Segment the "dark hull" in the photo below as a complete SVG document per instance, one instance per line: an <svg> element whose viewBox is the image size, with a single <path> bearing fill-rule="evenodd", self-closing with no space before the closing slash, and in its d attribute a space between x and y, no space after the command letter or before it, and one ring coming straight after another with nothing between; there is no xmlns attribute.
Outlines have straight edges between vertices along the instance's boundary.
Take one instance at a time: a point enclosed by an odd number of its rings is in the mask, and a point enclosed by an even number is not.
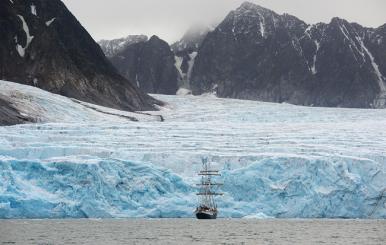
<svg viewBox="0 0 386 245"><path fill-rule="evenodd" d="M217 213L210 214L202 212L196 212L196 215L197 219L216 219L217 217Z"/></svg>

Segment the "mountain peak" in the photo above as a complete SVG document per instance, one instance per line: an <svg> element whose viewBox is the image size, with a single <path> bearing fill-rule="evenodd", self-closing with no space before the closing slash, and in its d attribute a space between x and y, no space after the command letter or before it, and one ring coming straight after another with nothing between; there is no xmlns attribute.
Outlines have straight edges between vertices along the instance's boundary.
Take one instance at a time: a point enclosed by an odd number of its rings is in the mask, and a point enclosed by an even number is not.
<svg viewBox="0 0 386 245"><path fill-rule="evenodd" d="M158 44L156 45L160 44L169 46L167 42L160 38L156 35L152 35L148 42L148 43L153 44Z"/></svg>
<svg viewBox="0 0 386 245"><path fill-rule="evenodd" d="M267 11L272 12L272 10L268 9L254 3L248 1L244 1L246 2L243 2L237 10L238 11L252 10L255 11Z"/></svg>
<svg viewBox="0 0 386 245"><path fill-rule="evenodd" d="M247 1L243 2L240 6L242 8L253 8L260 7L260 6L254 3Z"/></svg>
<svg viewBox="0 0 386 245"><path fill-rule="evenodd" d="M152 40L159 40L160 38L156 35L152 35L149 40L149 41Z"/></svg>
<svg viewBox="0 0 386 245"><path fill-rule="evenodd" d="M112 57L117 54L119 53L126 48L126 47L136 43L146 42L149 38L145 35L128 35L128 36L121 38L110 40L101 39L98 43L107 57Z"/></svg>
<svg viewBox="0 0 386 245"><path fill-rule="evenodd" d="M251 2L243 2L236 10L232 11L230 16L247 17L257 17L261 19L262 18L269 18L273 16L278 18L280 16L275 12L274 11Z"/></svg>
<svg viewBox="0 0 386 245"><path fill-rule="evenodd" d="M331 19L330 24L339 24L337 25L344 24L349 24L349 22L344 19L337 17L335 17Z"/></svg>

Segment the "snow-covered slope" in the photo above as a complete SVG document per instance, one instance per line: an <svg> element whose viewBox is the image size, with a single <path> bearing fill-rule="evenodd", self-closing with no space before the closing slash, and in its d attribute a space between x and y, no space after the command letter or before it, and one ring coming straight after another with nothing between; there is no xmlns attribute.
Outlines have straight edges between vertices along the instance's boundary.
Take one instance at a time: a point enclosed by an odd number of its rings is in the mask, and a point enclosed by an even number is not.
<svg viewBox="0 0 386 245"><path fill-rule="evenodd" d="M225 196L219 199L220 217L338 217L361 218L386 218L386 133L383 129L386 124L386 110L373 110L317 108L216 98L210 95L198 96L160 96L155 97L169 104L160 110L165 122L148 121L144 122L120 121L113 116L98 120L92 117L84 118L82 113L70 120L65 115L62 123L29 124L0 128L0 217L191 217L196 201L194 193L197 172L206 157L222 170ZM57 115L73 113L77 115L80 111L77 104L63 99L64 106L57 109ZM50 111L56 104L50 101L44 109ZM39 99L31 98L32 103ZM86 114L89 109L83 108Z"/></svg>
<svg viewBox="0 0 386 245"><path fill-rule="evenodd" d="M113 121L117 123L124 123L131 120L135 121L150 120L159 120L159 117L155 116L151 116L138 112L131 112L121 111L84 102L48 92L34 87L6 81L0 80L0 98L10 103L22 116L33 119L35 121L42 123L65 123L96 122L109 122Z"/></svg>

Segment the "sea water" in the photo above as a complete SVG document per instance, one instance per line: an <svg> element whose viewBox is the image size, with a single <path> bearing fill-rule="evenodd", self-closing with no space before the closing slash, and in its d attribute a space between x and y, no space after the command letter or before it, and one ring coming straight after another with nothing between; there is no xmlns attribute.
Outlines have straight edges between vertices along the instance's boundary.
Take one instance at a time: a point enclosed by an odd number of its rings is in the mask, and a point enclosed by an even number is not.
<svg viewBox="0 0 386 245"><path fill-rule="evenodd" d="M97 219L93 220L83 219L76 220L0 220L0 244L113 244L367 244L386 245L386 220L335 220L313 219L305 220L289 219L227 219L207 220L185 219L131 219L113 220Z"/></svg>

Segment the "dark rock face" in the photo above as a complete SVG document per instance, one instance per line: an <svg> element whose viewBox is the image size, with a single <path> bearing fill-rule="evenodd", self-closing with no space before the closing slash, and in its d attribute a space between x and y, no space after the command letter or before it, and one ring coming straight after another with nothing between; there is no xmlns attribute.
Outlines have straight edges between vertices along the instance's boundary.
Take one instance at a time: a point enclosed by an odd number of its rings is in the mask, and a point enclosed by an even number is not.
<svg viewBox="0 0 386 245"><path fill-rule="evenodd" d="M106 58L98 45L70 12L60 0L19 0L15 1L1 0L0 7L0 79L18 82L39 87L48 91L89 102L119 109L132 110L149 110L156 101L140 91L131 83L121 76Z"/></svg>
<svg viewBox="0 0 386 245"><path fill-rule="evenodd" d="M328 24L308 25L295 17L287 14L279 15L274 12L251 3L246 2L236 10L231 12L216 29L208 34L198 51L190 83L193 94L200 94L206 92L216 92L218 96L276 102L286 102L294 104L339 107L384 107L384 102L382 98L386 98L385 79L382 74L386 74L385 26L376 29L366 28L354 23L350 23L341 19L335 18Z"/></svg>
<svg viewBox="0 0 386 245"><path fill-rule="evenodd" d="M133 44L127 47L119 53L112 57L111 61L121 74L132 81L136 81L137 86L142 90L148 93L169 94L176 94L178 79L178 72L175 66L175 62L174 55L167 43L156 36L152 36L149 41Z"/></svg>
<svg viewBox="0 0 386 245"><path fill-rule="evenodd" d="M112 57L116 55L116 54L120 52L128 46L136 43L145 42L149 39L146 35L129 35L128 37L110 40L100 40L98 43L107 57Z"/></svg>
<svg viewBox="0 0 386 245"><path fill-rule="evenodd" d="M0 126L8 126L30 122L34 122L34 119L26 117L22 115L18 112L18 110L5 100L4 101L1 97L0 100Z"/></svg>

